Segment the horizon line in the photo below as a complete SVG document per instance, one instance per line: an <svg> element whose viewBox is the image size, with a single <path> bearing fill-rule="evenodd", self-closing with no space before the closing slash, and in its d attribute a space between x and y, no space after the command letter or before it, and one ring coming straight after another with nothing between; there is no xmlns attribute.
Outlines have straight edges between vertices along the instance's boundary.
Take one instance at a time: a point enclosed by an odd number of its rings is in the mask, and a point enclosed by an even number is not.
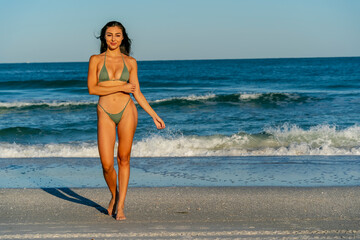
<svg viewBox="0 0 360 240"><path fill-rule="evenodd" d="M215 60L260 60L281 59L307 59L312 58L310 59L321 58L356 58L360 57L360 56L330 56L326 57L274 57L244 58L216 58L200 59L202 58L196 59L169 59L149 60L137 60L137 62L146 62L165 61L203 61L210 60L208 61ZM62 62L64 61L53 62L47 61L49 62L34 62L26 61L24 62L0 62L0 64L21 64L42 63L80 63L89 62L87 61L72 61Z"/></svg>

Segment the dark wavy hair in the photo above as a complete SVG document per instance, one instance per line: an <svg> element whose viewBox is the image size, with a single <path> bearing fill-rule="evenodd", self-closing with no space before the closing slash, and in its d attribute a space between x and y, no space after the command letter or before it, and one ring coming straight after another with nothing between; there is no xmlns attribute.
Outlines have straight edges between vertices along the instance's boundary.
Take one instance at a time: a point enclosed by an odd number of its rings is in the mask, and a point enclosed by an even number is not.
<svg viewBox="0 0 360 240"><path fill-rule="evenodd" d="M100 51L100 53L102 53L106 51L108 47L106 43L105 36L106 31L108 27L112 27L116 26L120 28L121 29L123 34L123 38L120 48L121 53L122 53L129 56L131 51L131 40L128 36L125 27L119 22L115 21L111 21L107 23L101 30L100 36L96 38L100 38L101 42Z"/></svg>

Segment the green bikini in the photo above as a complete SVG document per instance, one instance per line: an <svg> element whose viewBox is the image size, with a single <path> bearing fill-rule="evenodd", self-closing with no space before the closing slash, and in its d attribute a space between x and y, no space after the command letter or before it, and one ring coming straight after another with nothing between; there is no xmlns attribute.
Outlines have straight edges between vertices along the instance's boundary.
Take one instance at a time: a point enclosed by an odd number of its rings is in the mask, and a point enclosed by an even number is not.
<svg viewBox="0 0 360 240"><path fill-rule="evenodd" d="M106 60L106 53L105 51L105 56L104 63L99 75L99 82L110 81L118 81L129 82L129 79L130 75L127 67L126 67L123 55L121 55L123 60L124 66L122 73L119 79L110 80L109 77L105 64ZM131 98L129 98L129 99L122 111L118 113L114 114L112 114L108 112L98 103L98 104L104 111L114 122L117 126L120 121L124 112L124 111L128 104Z"/></svg>

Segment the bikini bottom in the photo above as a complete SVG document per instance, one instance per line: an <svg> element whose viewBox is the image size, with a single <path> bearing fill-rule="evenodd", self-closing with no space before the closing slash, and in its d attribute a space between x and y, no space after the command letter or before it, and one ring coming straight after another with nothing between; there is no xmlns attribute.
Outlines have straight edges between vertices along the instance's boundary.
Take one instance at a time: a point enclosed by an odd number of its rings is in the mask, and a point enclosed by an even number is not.
<svg viewBox="0 0 360 240"><path fill-rule="evenodd" d="M112 114L108 112L98 103L98 104L104 111L113 121L117 126L120 121L124 112L124 111L128 104L131 98L129 98L129 99L122 111L118 113L114 114Z"/></svg>

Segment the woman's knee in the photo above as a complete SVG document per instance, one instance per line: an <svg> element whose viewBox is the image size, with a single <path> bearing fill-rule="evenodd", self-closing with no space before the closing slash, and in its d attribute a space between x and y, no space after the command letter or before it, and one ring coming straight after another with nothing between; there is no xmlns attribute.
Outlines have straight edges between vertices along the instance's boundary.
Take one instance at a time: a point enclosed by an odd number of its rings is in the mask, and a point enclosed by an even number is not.
<svg viewBox="0 0 360 240"><path fill-rule="evenodd" d="M114 171L114 165L112 164L103 164L102 167L104 173L112 173L110 172Z"/></svg>
<svg viewBox="0 0 360 240"><path fill-rule="evenodd" d="M122 166L126 166L130 165L130 154L118 154L117 158L118 162L118 165Z"/></svg>

